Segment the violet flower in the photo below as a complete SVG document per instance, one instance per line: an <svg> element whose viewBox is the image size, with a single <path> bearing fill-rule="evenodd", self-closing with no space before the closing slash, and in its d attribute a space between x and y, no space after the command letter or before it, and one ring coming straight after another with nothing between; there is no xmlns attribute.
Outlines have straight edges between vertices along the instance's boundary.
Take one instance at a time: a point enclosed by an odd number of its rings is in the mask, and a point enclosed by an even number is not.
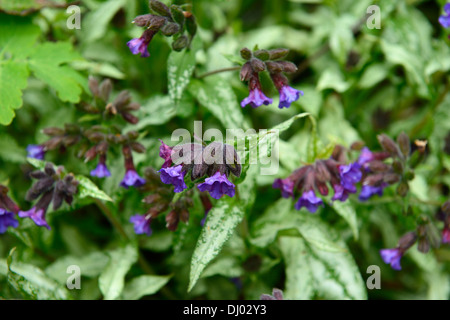
<svg viewBox="0 0 450 320"><path fill-rule="evenodd" d="M219 199L225 194L231 197L235 196L235 185L228 180L225 174L221 174L218 170L213 176L206 178L204 183L198 185L198 189L203 192L207 190L210 194L213 199Z"/></svg>
<svg viewBox="0 0 450 320"><path fill-rule="evenodd" d="M401 268L400 261L405 251L400 248L393 248L391 249L384 249L380 250L380 254L384 262L391 265L391 267L395 270L401 270Z"/></svg>
<svg viewBox="0 0 450 320"><path fill-rule="evenodd" d="M30 210L26 211L19 211L18 216L22 218L26 218L27 217L31 219L35 222L36 225L45 227L46 228L50 230L50 227L45 219L45 216L46 212L44 209L40 208L32 207Z"/></svg>
<svg viewBox="0 0 450 320"><path fill-rule="evenodd" d="M125 174L123 179L119 185L127 189L131 186L135 187L139 187L145 184L145 179L139 176L135 169L128 169Z"/></svg>
<svg viewBox="0 0 450 320"><path fill-rule="evenodd" d="M163 183L167 184L171 184L175 186L174 192L177 193L181 192L188 187L185 185L184 177L186 173L186 171L182 171L182 165L178 165L173 167L163 168L157 172L161 172L160 178Z"/></svg>
<svg viewBox="0 0 450 320"><path fill-rule="evenodd" d="M450 3L448 3L444 6L444 10L445 14L441 15L438 20L441 25L445 28L449 28L450 26Z"/></svg>
<svg viewBox="0 0 450 320"><path fill-rule="evenodd" d="M147 234L149 237L152 233L150 226L151 220L151 215L141 215L137 214L130 217L130 222L134 224L134 230L136 234Z"/></svg>
<svg viewBox="0 0 450 320"><path fill-rule="evenodd" d="M359 195L359 200L361 201L365 201L372 197L372 196L377 194L380 196L384 195L383 194L383 191L387 184L383 184L379 186L377 186L363 185L363 186Z"/></svg>
<svg viewBox="0 0 450 320"><path fill-rule="evenodd" d="M279 179L279 178L275 180L272 186L273 188L277 189L281 189L282 197L287 198L292 197L293 195L294 181L288 178L284 179Z"/></svg>
<svg viewBox="0 0 450 320"><path fill-rule="evenodd" d="M279 104L278 108L282 109L283 107L288 108L290 107L291 103L299 99L299 97L304 95L303 91L300 91L293 88L287 85L283 85L279 90L280 95Z"/></svg>
<svg viewBox="0 0 450 320"><path fill-rule="evenodd" d="M26 149L27 151L27 157L32 158L38 159L40 160L44 160L45 151L43 146L41 145L34 145L30 144L32 145L28 145Z"/></svg>
<svg viewBox="0 0 450 320"><path fill-rule="evenodd" d="M322 199L318 198L315 194L312 188L309 190L304 192L295 205L295 209L299 210L303 207L304 207L309 211L312 213L316 212L319 206L324 206Z"/></svg>
<svg viewBox="0 0 450 320"><path fill-rule="evenodd" d="M14 216L14 213L8 211L2 208L0 208L0 234L1 234L5 233L9 226L10 227L17 228L19 224L19 223Z"/></svg>

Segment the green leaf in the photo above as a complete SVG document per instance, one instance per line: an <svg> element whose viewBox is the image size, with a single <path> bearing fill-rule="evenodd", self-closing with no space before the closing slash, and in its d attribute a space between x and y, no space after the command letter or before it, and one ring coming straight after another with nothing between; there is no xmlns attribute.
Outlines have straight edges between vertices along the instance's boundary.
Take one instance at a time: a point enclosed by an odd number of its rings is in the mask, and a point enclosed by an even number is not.
<svg viewBox="0 0 450 320"><path fill-rule="evenodd" d="M58 96L61 100L75 103L79 101L82 90L84 84L79 82L81 81L80 76L77 72L70 67L62 64L76 60L81 58L78 53L72 50L72 45L67 42L60 42L56 43L46 43L39 45L30 57L29 63L29 67L33 72L36 77L43 81L56 90Z"/></svg>
<svg viewBox="0 0 450 320"><path fill-rule="evenodd" d="M7 152L1 152L0 154L0 158L1 158L5 161L7 161L15 163L22 163L26 156L26 152L25 149L19 146L14 138L6 134L0 134L0 150L7 150Z"/></svg>
<svg viewBox="0 0 450 320"><path fill-rule="evenodd" d="M133 264L138 260L138 254L136 248L129 244L128 246L109 252L110 260L106 267L99 277L99 286L105 300L113 300L119 298L124 288L125 276L128 272Z"/></svg>
<svg viewBox="0 0 450 320"><path fill-rule="evenodd" d="M0 83L2 84L0 87L0 101L2 101L2 105L0 107L0 124L5 125L9 125L14 117L15 115L14 109L19 109L22 105L22 90L26 88L27 85L28 71L26 64L10 60L4 63L0 63Z"/></svg>
<svg viewBox="0 0 450 320"><path fill-rule="evenodd" d="M318 81L317 86L317 90L333 89L340 93L344 92L350 87L350 83L347 82L339 69L335 68L331 68L324 71L321 75Z"/></svg>
<svg viewBox="0 0 450 320"><path fill-rule="evenodd" d="M240 128L244 129L245 125L243 115L235 94L229 82L218 76L211 76L203 81L197 80L192 81L189 90L193 96L195 96L201 105L206 108L222 123L225 128L229 129Z"/></svg>
<svg viewBox="0 0 450 320"><path fill-rule="evenodd" d="M256 195L254 186L256 174L259 168L253 164L248 171L246 178L243 183L236 186L237 189L235 197L231 198L225 196L216 203L208 214L204 225L192 257L191 264L190 279L188 291L191 291L205 268L219 253L225 243L233 233L236 227L243 219L246 208L252 205Z"/></svg>
<svg viewBox="0 0 450 320"><path fill-rule="evenodd" d="M340 216L346 220L350 227L353 233L354 239L357 240L359 236L359 232L356 212L353 206L349 201L343 202L337 201L333 201L335 202L329 203L330 207L332 207Z"/></svg>
<svg viewBox="0 0 450 320"><path fill-rule="evenodd" d="M95 277L99 275L104 269L108 263L109 259L107 255L103 252L95 251L80 257L76 256L64 256L58 259L47 267L45 270L46 274L50 275L56 280L61 283L65 284L68 276L67 271L67 267L72 265L76 265L80 267L80 270L83 277Z"/></svg>
<svg viewBox="0 0 450 320"><path fill-rule="evenodd" d="M124 6L126 1L124 0L108 0L110 1L103 2L95 11L89 12L83 20L82 24L83 36L83 40L87 42L92 42L98 40L104 36L107 30L109 23L120 8Z"/></svg>
<svg viewBox="0 0 450 320"><path fill-rule="evenodd" d="M181 99L184 91L189 84L192 75L196 64L195 53L199 49L200 45L200 41L199 37L195 37L192 43L192 49L186 49L180 52L172 51L169 56L167 62L168 91L173 103L177 105Z"/></svg>
<svg viewBox="0 0 450 320"><path fill-rule="evenodd" d="M49 277L40 269L32 265L19 262L13 262L13 256L14 248L9 255L7 260L0 260L0 265L6 264L7 268L7 273L8 283L17 291L22 294L25 299L50 300L66 300L71 298L69 293L65 287ZM4 270L4 268L0 268L0 270Z"/></svg>
<svg viewBox="0 0 450 320"><path fill-rule="evenodd" d="M131 281L127 283L123 291L123 298L126 300L137 300L144 296L153 294L159 291L163 287L167 284L171 277L172 276L164 276L146 275L133 278Z"/></svg>
<svg viewBox="0 0 450 320"><path fill-rule="evenodd" d="M354 45L354 38L352 28L356 21L352 16L348 14L344 14L334 21L333 27L330 36L330 49L341 65L345 65L347 58L348 54Z"/></svg>
<svg viewBox="0 0 450 320"><path fill-rule="evenodd" d="M47 162L43 160L27 157L27 161L36 168L40 170L44 170Z"/></svg>
<svg viewBox="0 0 450 320"><path fill-rule="evenodd" d="M91 180L86 177L81 175L76 175L75 178L79 183L78 190L79 188L79 197L81 198L90 197L103 200L109 201L113 201L108 195L97 187Z"/></svg>
<svg viewBox="0 0 450 320"><path fill-rule="evenodd" d="M383 80L388 76L388 72L389 70L387 66L385 64L381 63L377 63L369 66L364 72L359 80L358 85L360 88L365 89L373 87L375 85Z"/></svg>

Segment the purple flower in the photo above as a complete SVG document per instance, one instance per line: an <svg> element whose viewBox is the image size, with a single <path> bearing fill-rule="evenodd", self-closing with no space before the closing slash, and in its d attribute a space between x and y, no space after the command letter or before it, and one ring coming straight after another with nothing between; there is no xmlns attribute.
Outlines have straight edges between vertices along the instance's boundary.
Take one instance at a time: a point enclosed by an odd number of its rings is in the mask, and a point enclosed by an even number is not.
<svg viewBox="0 0 450 320"><path fill-rule="evenodd" d="M402 249L398 248L394 248L392 249L384 249L380 250L380 254L384 262L391 265L391 267L395 270L401 270L401 268L400 261L402 257L404 252Z"/></svg>
<svg viewBox="0 0 450 320"><path fill-rule="evenodd" d="M241 107L245 107L246 105L250 104L251 107L254 108L258 107L264 104L264 105L268 105L272 103L274 101L273 100L265 96L263 92L262 92L260 88L254 88L254 89L250 91L249 96L243 100L242 99L241 106Z"/></svg>
<svg viewBox="0 0 450 320"><path fill-rule="evenodd" d="M442 243L450 243L450 227L447 225L445 225L442 233Z"/></svg>
<svg viewBox="0 0 450 320"><path fill-rule="evenodd" d="M181 192L185 189L187 188L187 187L184 181L184 177L186 173L186 171L182 171L182 165L172 167L164 168L158 171L161 173L160 178L163 183L167 184L171 184L175 186L174 192L177 193Z"/></svg>
<svg viewBox="0 0 450 320"><path fill-rule="evenodd" d="M348 165L341 165L339 168L340 176L341 180L341 184L347 191L351 193L355 193L356 192L356 188L355 184L361 180L362 176L362 172L361 172L359 163L355 162L356 163L351 163Z"/></svg>
<svg viewBox="0 0 450 320"><path fill-rule="evenodd" d="M299 199L295 205L295 209L299 210L303 207L307 207L305 208L312 213L314 213L317 211L318 207L322 205L323 207L323 201L315 195L314 191L311 188L311 190L303 192L302 196Z"/></svg>
<svg viewBox="0 0 450 320"><path fill-rule="evenodd" d="M136 234L146 234L149 236L153 233L150 227L151 219L151 215L142 215L136 214L130 218L130 222L134 224L134 230Z"/></svg>
<svg viewBox="0 0 450 320"><path fill-rule="evenodd" d="M99 162L96 168L90 172L91 177L92 176L95 176L100 178L109 177L111 174L106 165L104 162Z"/></svg>
<svg viewBox="0 0 450 320"><path fill-rule="evenodd" d="M366 147L364 147L361 151L360 155L357 162L358 162L358 164L362 166L367 163L373 161L375 158L374 154Z"/></svg>
<svg viewBox="0 0 450 320"><path fill-rule="evenodd" d="M14 216L14 213L8 211L4 209L0 208L0 234L1 234L5 233L8 227L18 228L19 223Z"/></svg>
<svg viewBox="0 0 450 320"><path fill-rule="evenodd" d="M27 157L33 158L37 159L42 160L44 159L45 151L43 146L39 145L28 145L26 149L28 154L27 153Z"/></svg>
<svg viewBox="0 0 450 320"><path fill-rule="evenodd" d="M119 185L127 189L131 186L138 187L139 187L145 184L145 179L141 178L134 169L128 169L125 174L123 179Z"/></svg>
<svg viewBox="0 0 450 320"><path fill-rule="evenodd" d="M365 201L367 200L374 195L377 194L380 196L384 195L383 194L383 190L387 185L385 184L383 184L379 186L375 186L365 185L363 186L359 195L359 200L361 201Z"/></svg>
<svg viewBox="0 0 450 320"><path fill-rule="evenodd" d="M334 184L336 185L333 185L334 192L334 196L332 198L333 201L339 200L342 202L346 201L348 198L349 194L349 190L345 189L342 185L338 184Z"/></svg>
<svg viewBox="0 0 450 320"><path fill-rule="evenodd" d="M279 90L280 96L279 106L277 106L281 109L284 107L289 108L292 102L293 102L299 99L300 95L303 96L303 91L300 91L293 88L287 85L283 85Z"/></svg>
<svg viewBox="0 0 450 320"><path fill-rule="evenodd" d="M45 218L45 213L46 213L44 209L37 209L36 207L32 207L30 210L26 211L19 211L18 213L19 217L23 218L27 217L32 219L35 223L36 225L46 227L44 228L50 229L50 227L46 221Z"/></svg>
<svg viewBox="0 0 450 320"><path fill-rule="evenodd" d="M284 179L276 179L273 184L272 187L276 189L281 189L282 197L287 198L292 197L293 195L294 181L288 178Z"/></svg>
<svg viewBox="0 0 450 320"><path fill-rule="evenodd" d="M284 300L283 293L280 289L274 288L272 294L272 295L267 294L263 294L260 296L260 300Z"/></svg>
<svg viewBox="0 0 450 320"><path fill-rule="evenodd" d="M450 26L450 3L448 3L444 6L444 10L445 14L440 16L439 19L439 23L445 28L449 28Z"/></svg>
<svg viewBox="0 0 450 320"><path fill-rule="evenodd" d="M172 165L172 161L171 156L173 152L173 148L167 145L161 140L160 141L161 143L159 155L163 160L164 158L164 163L162 166L162 168L166 168L171 166Z"/></svg>
<svg viewBox="0 0 450 320"><path fill-rule="evenodd" d="M204 183L198 185L198 189L203 192L207 190L210 194L213 199L219 199L225 194L231 197L235 196L235 185L228 180L225 174L221 174L218 170L213 176L206 178Z"/></svg>

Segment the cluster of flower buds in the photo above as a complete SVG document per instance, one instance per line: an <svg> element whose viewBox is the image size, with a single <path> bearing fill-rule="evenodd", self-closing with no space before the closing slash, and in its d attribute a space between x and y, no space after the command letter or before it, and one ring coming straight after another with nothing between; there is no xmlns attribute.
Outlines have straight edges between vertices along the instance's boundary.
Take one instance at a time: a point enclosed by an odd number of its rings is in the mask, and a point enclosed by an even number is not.
<svg viewBox="0 0 450 320"><path fill-rule="evenodd" d="M42 132L51 138L40 145L29 145L27 149L29 157L43 160L46 151L58 149L64 151L70 147L77 146L77 157L90 161L99 156L98 166L90 172L91 176L100 178L109 177L111 174L106 165L107 152L111 146L120 146L124 155L126 174L120 185L126 188L130 186L140 187L145 181L137 174L134 166L131 151L142 153L146 150L143 145L136 141L139 135L135 130L122 135L121 126L110 122L119 114L122 119L132 124L136 124L139 119L130 112L136 111L140 108L139 104L131 101L131 97L128 91L121 91L113 101L109 102L112 89L112 82L108 78L100 83L92 76L89 80L89 86L94 100L90 103L83 102L76 106L82 112L99 116L99 124L92 125L88 122L65 124L63 128L54 127L46 128Z"/></svg>
<svg viewBox="0 0 450 320"><path fill-rule="evenodd" d="M19 211L18 213L19 217L23 218L27 217L32 219L38 226L43 226L50 230L50 227L45 219L46 213L51 203L53 204L53 210L57 210L65 202L70 205L73 200L73 196L78 192L78 181L74 178L73 174L67 174L63 176L61 167L55 170L52 164L47 163L43 171L37 170L30 173L30 177L38 180L28 191L26 197L26 201L33 201L39 198L36 204L28 211Z"/></svg>
<svg viewBox="0 0 450 320"><path fill-rule="evenodd" d="M290 51L286 49L260 50L252 51L248 48L244 48L240 51L241 57L248 61L241 67L240 77L241 81L248 81L249 91L249 96L241 102L241 107L248 105L254 108L264 105L269 105L274 101L267 97L262 91L261 85L259 77L259 73L268 70L273 83L279 92L279 108L289 108L291 103L299 99L303 92L295 89L288 85L288 80L283 73L292 73L298 70L296 65L291 62L282 60Z"/></svg>
<svg viewBox="0 0 450 320"><path fill-rule="evenodd" d="M149 236L152 234L151 225L152 220L159 216L163 212L170 209L165 218L166 222L166 227L170 230L174 232L177 228L180 220L188 224L189 216L188 208L193 206L193 203L189 193L174 202L172 201L174 195L172 191L168 186L161 182L159 175L153 168L147 168L145 172L145 177L146 183L142 186L141 191L151 193L143 199L143 202L150 207L145 214L138 214L134 215L130 218L130 222L134 225L135 234L145 234Z"/></svg>
<svg viewBox="0 0 450 320"><path fill-rule="evenodd" d="M362 155L366 160L363 170L362 187L359 198L362 202L377 194L381 196L385 187L390 185L397 184L397 194L402 197L405 197L409 189L408 181L412 180L414 176L413 168L422 160L424 153L423 142L416 140L416 149L412 154L409 137L405 133L401 133L397 138L397 143L383 133L377 137L384 152L378 153L381 157L371 152L367 149L363 149ZM391 163L387 163L382 161L390 157Z"/></svg>
<svg viewBox="0 0 450 320"><path fill-rule="evenodd" d="M211 196L215 199L219 199L225 194L231 197L235 196L235 186L228 178L231 173L237 177L241 175L241 166L239 157L233 146L217 142L214 142L206 146L196 143L191 143L170 147L161 141L160 151L160 155L165 161L160 171L161 182L173 185L175 194L181 192L187 188L185 181L186 175L190 175L191 181L196 183L203 181L196 187L202 192L208 191Z"/></svg>
<svg viewBox="0 0 450 320"><path fill-rule="evenodd" d="M0 184L0 234L5 233L8 227L17 228L19 223L15 217L21 209L17 205L7 194L9 190L6 186Z"/></svg>
<svg viewBox="0 0 450 320"><path fill-rule="evenodd" d="M172 4L170 7L159 1L155 0L150 0L149 4L151 11L155 14L147 14L138 16L132 21L135 25L146 28L141 37L130 40L127 44L133 54L139 54L143 57L149 57L148 46L156 33L161 32L164 36L173 37L172 48L176 51L180 51L189 46L197 30L197 27L194 15L188 11L184 11L180 6ZM187 36L185 33L187 30Z"/></svg>

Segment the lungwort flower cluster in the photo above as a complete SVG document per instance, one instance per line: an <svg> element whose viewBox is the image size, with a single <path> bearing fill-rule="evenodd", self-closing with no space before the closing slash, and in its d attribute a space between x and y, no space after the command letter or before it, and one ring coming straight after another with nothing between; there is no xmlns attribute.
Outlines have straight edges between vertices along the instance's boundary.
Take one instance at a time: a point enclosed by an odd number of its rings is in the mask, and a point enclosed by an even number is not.
<svg viewBox="0 0 450 320"><path fill-rule="evenodd" d="M197 28L195 18L191 12L183 11L181 7L177 5L166 6L164 3L154 0L150 0L150 10L154 13L137 16L132 22L138 26L147 28L139 38L135 38L126 43L133 54L140 54L141 57L149 57L148 46L155 35L159 32L168 37L173 37L172 48L176 51L180 51L189 46L195 34ZM187 31L187 36L184 32Z"/></svg>
<svg viewBox="0 0 450 320"><path fill-rule="evenodd" d="M9 190L6 186L0 184L0 234L5 233L9 227L16 228L18 227L19 223L15 217L18 213L20 209L17 205L7 194Z"/></svg>
<svg viewBox="0 0 450 320"><path fill-rule="evenodd" d="M98 157L98 165L90 171L90 176L101 178L110 177L111 173L107 166L107 155L110 148L118 147L122 149L125 165L125 175L120 185L126 188L130 186L139 187L145 182L137 173L134 166L131 151L142 153L146 150L137 140L139 134L133 130L124 134L118 121L135 124L140 120L131 113L140 109L140 104L131 101L130 93L124 89L110 102L110 98L113 88L112 83L108 78L100 83L92 76L89 80L89 87L92 93L93 99L91 103L83 102L76 106L84 115L88 115L93 122L87 121L65 124L63 128L52 127L43 129L43 133L51 138L40 145L31 145L27 146L28 156L42 160L46 151L57 150L64 152L69 148L76 148L76 155L86 161L91 161Z"/></svg>
<svg viewBox="0 0 450 320"><path fill-rule="evenodd" d="M39 198L37 202L30 210L26 211L20 210L18 213L19 217L32 219L38 226L42 226L50 229L45 217L50 204L53 203L53 210L57 210L65 202L70 205L73 200L73 196L78 192L78 182L72 174L66 174L63 178L63 171L61 167L55 170L52 164L47 163L44 170L37 170L30 173L30 177L38 180L28 191L26 197L26 201L33 201Z"/></svg>
<svg viewBox="0 0 450 320"><path fill-rule="evenodd" d="M162 142L160 149L160 154L163 158L165 162L160 171L161 181L166 184L173 184L175 193L180 192L187 188L185 181L185 177L189 174L191 181L198 182L202 180L204 181L196 186L202 192L206 191L215 199L220 199L224 194L232 198L235 194L235 185L228 179L231 172L235 177L239 177L241 172L241 167L239 157L235 149L230 145L214 142L206 146L200 144L194 143L185 144L173 147L169 147Z"/></svg>
<svg viewBox="0 0 450 320"><path fill-rule="evenodd" d="M272 104L273 100L269 98L263 93L259 77L259 73L268 70L273 83L279 92L279 108L289 108L291 103L299 99L303 92L295 89L288 85L288 80L283 73L291 73L296 71L297 67L292 63L288 61L278 60L283 58L288 54L289 50L285 49L263 50L257 50L253 52L247 48L241 49L241 56L247 61L241 69L240 76L241 81L248 81L249 91L249 96L241 102L241 107L248 105L254 108L264 105Z"/></svg>

